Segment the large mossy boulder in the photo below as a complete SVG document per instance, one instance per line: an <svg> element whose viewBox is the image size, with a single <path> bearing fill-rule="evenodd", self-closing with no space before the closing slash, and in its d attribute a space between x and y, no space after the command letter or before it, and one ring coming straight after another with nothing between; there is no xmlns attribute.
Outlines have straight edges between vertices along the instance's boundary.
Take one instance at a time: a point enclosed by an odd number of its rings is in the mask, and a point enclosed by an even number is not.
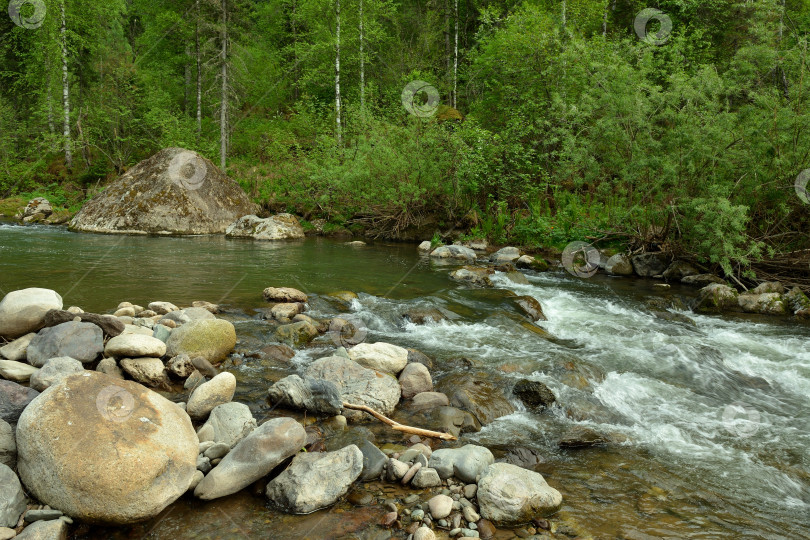
<svg viewBox="0 0 810 540"><path fill-rule="evenodd" d="M155 516L189 489L195 474L199 442L188 415L178 406L160 395L134 382L120 380L97 372L85 372L65 378L35 398L21 415L17 426L18 470L24 485L39 501L82 521L124 524L140 521Z"/></svg>
<svg viewBox="0 0 810 540"><path fill-rule="evenodd" d="M236 182L230 179L210 161L195 152L179 148L167 148L134 166L86 204L70 222L70 229L85 232L144 234L170 234L179 235L223 233L229 225L242 216L255 213L258 209Z"/></svg>

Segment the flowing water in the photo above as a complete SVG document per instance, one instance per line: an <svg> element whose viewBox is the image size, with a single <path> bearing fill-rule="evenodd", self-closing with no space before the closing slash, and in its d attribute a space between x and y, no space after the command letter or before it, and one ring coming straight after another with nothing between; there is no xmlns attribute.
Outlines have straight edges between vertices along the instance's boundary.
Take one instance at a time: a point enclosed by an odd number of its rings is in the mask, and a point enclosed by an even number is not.
<svg viewBox="0 0 810 540"><path fill-rule="evenodd" d="M497 456L514 447L533 449L543 460L536 468L565 498L559 516L587 538L810 538L810 349L810 326L788 319L748 316L718 317L684 312L695 324L656 318L644 303L650 297L688 298L696 290L674 286L667 291L653 286L655 281L596 277L584 281L560 272L527 273L529 284L516 284L501 273L495 276L496 289L470 289L448 279L449 267L419 257L414 245L377 245L357 248L317 238L291 244L228 240L221 237L167 238L74 234L59 228L0 225L0 292L35 286L51 288L62 294L66 305L77 305L89 311L108 312L124 300L143 305L155 299L183 304L202 299L227 306L226 317L235 323L240 343L228 365L240 382L236 398L249 404L257 416L273 413L263 397L270 383L335 348L326 336L297 353L292 367L268 364L248 354L268 342L272 332L256 313L264 306L260 292L267 286L293 286L312 295L311 315L327 317L348 310L368 330L367 341L386 341L418 349L435 359L434 379L439 381L456 371L468 369L485 374L501 388L509 388L509 380L526 377L544 382L558 395L558 405L541 414L529 412L505 391L517 411L461 438L494 448ZM307 517L282 516L267 507L263 497L245 493L204 504L184 496L158 519L129 529L80 529L80 538L387 538L391 533L372 526L384 512L378 505L355 510L345 503ZM561 450L557 444L563 432L578 425L626 437L625 443L601 448ZM549 320L541 325L550 337L532 331L509 303L510 292L539 299ZM438 307L448 318L438 323L414 326L401 316L412 307ZM354 290L360 297L344 309L324 295L337 290ZM400 435L369 424L377 444L403 442Z"/></svg>

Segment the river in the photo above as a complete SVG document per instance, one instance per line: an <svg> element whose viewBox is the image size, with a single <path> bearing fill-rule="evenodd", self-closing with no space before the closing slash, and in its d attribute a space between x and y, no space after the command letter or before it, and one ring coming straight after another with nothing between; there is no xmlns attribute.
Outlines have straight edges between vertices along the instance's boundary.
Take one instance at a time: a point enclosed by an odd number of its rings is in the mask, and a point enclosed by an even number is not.
<svg viewBox="0 0 810 540"><path fill-rule="evenodd" d="M312 294L311 315L327 317L341 312L324 294L345 289L360 294L348 309L366 328L368 341L385 341L417 349L435 358L434 381L457 371L460 357L499 382L523 376L544 382L557 394L559 406L541 414L529 412L510 396L517 411L461 438L503 452L515 447L533 449L543 460L536 468L565 498L559 516L593 538L810 538L810 325L789 319L752 316L707 316L684 312L696 325L656 318L644 304L650 296L692 297L696 290L678 285L666 290L654 287L655 281L599 276L584 281L559 271L527 274L529 284L514 283L501 274L495 276L496 289L470 289L448 279L449 268L419 256L415 246L385 243L356 248L322 238L289 243L266 243L211 237L178 238L73 234L62 228L0 224L0 293L32 286L51 288L63 295L65 306L76 305L88 311L110 312L123 300L143 305L157 299L183 305L199 299L223 304L240 337L236 353L227 365L240 382L236 398L249 404L259 418L271 410L264 397L269 384L334 348L326 338L298 352L291 368L265 363L245 354L265 343L271 334L255 311L265 306L260 293L267 286L291 286ZM387 538L391 533L372 526L349 527L353 521L379 519L374 507L354 511L346 504L305 517L281 516L267 507L264 498L244 493L206 504L184 497L151 522L123 529L78 528L77 538L338 538ZM562 434L576 424L626 436L626 443L600 448L561 450L556 444ZM546 338L526 328L507 300L506 291L537 298L549 320L540 324L552 337ZM416 325L404 321L402 313L415 306L440 308L449 318L436 324ZM403 439L389 431L369 425L378 445Z"/></svg>

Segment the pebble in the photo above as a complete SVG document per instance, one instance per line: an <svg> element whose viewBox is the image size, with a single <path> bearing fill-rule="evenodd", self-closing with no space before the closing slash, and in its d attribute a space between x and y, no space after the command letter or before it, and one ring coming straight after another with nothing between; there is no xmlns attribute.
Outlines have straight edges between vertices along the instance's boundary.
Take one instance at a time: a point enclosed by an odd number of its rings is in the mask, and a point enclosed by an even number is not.
<svg viewBox="0 0 810 540"><path fill-rule="evenodd" d="M402 477L401 484L404 485L408 484L413 478L416 473L422 468L422 464L417 462L408 470L406 474Z"/></svg>
<svg viewBox="0 0 810 540"><path fill-rule="evenodd" d="M419 501L420 497L419 496L415 494L411 494L406 497L403 502L406 504L410 505L415 503Z"/></svg>
<svg viewBox="0 0 810 540"><path fill-rule="evenodd" d="M434 519L440 519L445 518L451 514L454 501L449 497L445 495L437 495L430 499L428 503L430 510L430 512Z"/></svg>
<svg viewBox="0 0 810 540"><path fill-rule="evenodd" d="M457 527L449 531L449 536L456 536L460 534L462 529Z"/></svg>
<svg viewBox="0 0 810 540"><path fill-rule="evenodd" d="M25 522L32 523L36 521L43 521L54 520L60 518L63 514L61 511L53 509L40 509L38 510L30 510L24 514L24 518Z"/></svg>
<svg viewBox="0 0 810 540"><path fill-rule="evenodd" d="M381 521L382 526L389 527L393 525L396 521L398 516L397 512L393 511L385 514Z"/></svg>
<svg viewBox="0 0 810 540"><path fill-rule="evenodd" d="M469 484L464 487L464 497L468 499L472 499L476 495L477 491L477 484Z"/></svg>
<svg viewBox="0 0 810 540"><path fill-rule="evenodd" d="M472 538L478 538L480 533L476 530L469 529L465 528L462 528L461 533L462 531L462 536Z"/></svg>
<svg viewBox="0 0 810 540"><path fill-rule="evenodd" d="M389 500L387 500L384 506L392 512L398 512L398 509L396 505L393 501Z"/></svg>
<svg viewBox="0 0 810 540"><path fill-rule="evenodd" d="M229 453L230 449L228 444L220 442L214 444L204 451L204 456L212 460L223 457Z"/></svg>
<svg viewBox="0 0 810 540"><path fill-rule="evenodd" d="M359 506L364 506L368 505L372 502L373 498L371 494L367 492L361 491L353 491L347 496L347 500L352 504Z"/></svg>
<svg viewBox="0 0 810 540"><path fill-rule="evenodd" d="M446 519L439 519L437 523L440 527L445 528L449 527L449 525Z"/></svg>
<svg viewBox="0 0 810 540"><path fill-rule="evenodd" d="M411 514L411 519L414 521L421 521L423 518L425 514L423 510L421 509L415 509Z"/></svg>
<svg viewBox="0 0 810 540"><path fill-rule="evenodd" d="M435 540L436 536L432 530L428 528L423 526L418 528L413 534L413 540Z"/></svg>
<svg viewBox="0 0 810 540"><path fill-rule="evenodd" d="M470 506L463 506L463 514L466 521L475 523L480 519L480 515ZM472 528L478 528L476 527L469 527Z"/></svg>

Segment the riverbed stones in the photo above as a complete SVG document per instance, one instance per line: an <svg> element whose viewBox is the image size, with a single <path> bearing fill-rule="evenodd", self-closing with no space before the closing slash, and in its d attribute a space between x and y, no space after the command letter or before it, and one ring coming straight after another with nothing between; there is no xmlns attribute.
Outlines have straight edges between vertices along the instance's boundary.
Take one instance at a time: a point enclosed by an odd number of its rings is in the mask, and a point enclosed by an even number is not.
<svg viewBox="0 0 810 540"><path fill-rule="evenodd" d="M88 323L70 321L53 327L42 329L30 342L27 349L27 359L29 363L37 367L43 366L50 358L59 357L71 357L83 363L88 363L94 361L104 349L103 340L103 332L98 326Z"/></svg>
<svg viewBox="0 0 810 540"><path fill-rule="evenodd" d="M169 302L161 301L155 301L148 304L148 309L153 311L158 314L163 315L170 313L179 309L177 306Z"/></svg>
<svg viewBox="0 0 810 540"><path fill-rule="evenodd" d="M795 287L785 294L783 298L791 313L797 314L806 310L810 314L810 300L799 287ZM0 352L2 352L1 348Z"/></svg>
<svg viewBox="0 0 810 540"><path fill-rule="evenodd" d="M738 295L737 291L727 285L716 283L712 283L701 289L698 296L694 309L700 312L717 312L737 308L737 299Z"/></svg>
<svg viewBox="0 0 810 540"><path fill-rule="evenodd" d="M516 384L513 390L514 395L520 399L527 407L534 408L539 408L548 407L552 405L556 399L555 395L546 385L541 382L527 379L521 379Z"/></svg>
<svg viewBox="0 0 810 540"><path fill-rule="evenodd" d="M56 519L52 520L37 521L27 526L20 534L15 537L15 540L66 540L68 532L68 523L63 519Z"/></svg>
<svg viewBox="0 0 810 540"><path fill-rule="evenodd" d="M62 297L53 290L40 288L28 288L10 292L4 296L0 304L0 337L11 339L19 337L31 332L35 332L42 328L45 315L51 309L62 310L63 304Z"/></svg>
<svg viewBox="0 0 810 540"><path fill-rule="evenodd" d="M625 441L627 437L622 434L617 432L611 433L601 433L589 427L585 426L575 425L567 430L562 436L558 444L560 448L571 449L587 448L597 446L602 446L610 444L617 444Z"/></svg>
<svg viewBox="0 0 810 540"><path fill-rule="evenodd" d="M456 373L441 380L438 390L447 389L450 396L451 405L464 409L473 414L482 425L488 424L500 417L513 413L515 409L504 395L504 390L498 385L506 383L493 378L493 375L482 371L468 373Z"/></svg>
<svg viewBox="0 0 810 540"><path fill-rule="evenodd" d="M86 203L71 221L69 227L73 230L88 232L136 234L167 234L182 235L223 233L238 217L257 212L258 206L250 200L238 184L226 176L212 162L195 152L180 148L166 148L131 168L90 201Z"/></svg>
<svg viewBox="0 0 810 540"><path fill-rule="evenodd" d="M271 401L283 406L329 416L334 416L340 414L342 407L341 395L336 385L331 381L309 377L303 378L297 375L293 374L278 381L269 388L268 394Z"/></svg>
<svg viewBox="0 0 810 540"><path fill-rule="evenodd" d="M408 363L408 353L407 349L391 344L382 342L372 343L361 343L349 349L348 353L350 358L362 366L372 369L396 375L399 374Z"/></svg>
<svg viewBox="0 0 810 540"><path fill-rule="evenodd" d="M221 362L234 349L236 342L236 332L232 323L221 319L199 319L192 320L173 330L166 344L166 353L170 356L176 356L180 354L186 354L193 358L200 356L212 363Z"/></svg>
<svg viewBox="0 0 810 540"><path fill-rule="evenodd" d="M291 319L304 311L304 306L300 303L277 303L271 309L271 314L273 318L281 322L290 322Z"/></svg>
<svg viewBox="0 0 810 540"><path fill-rule="evenodd" d="M457 245L451 245L449 246L440 246L434 249L430 254L431 258L450 260L457 260L469 262L475 261L476 257L475 252L469 248Z"/></svg>
<svg viewBox="0 0 810 540"><path fill-rule="evenodd" d="M417 528L413 535L413 540L435 540L436 538L435 534L428 526L422 526Z"/></svg>
<svg viewBox="0 0 810 540"><path fill-rule="evenodd" d="M0 348L0 358L16 361L26 361L27 348L30 342L36 335L36 334L32 332L16 339Z"/></svg>
<svg viewBox="0 0 810 540"><path fill-rule="evenodd" d="M0 377L16 382L28 382L31 376L38 371L38 368L26 363L7 360L0 360Z"/></svg>
<svg viewBox="0 0 810 540"><path fill-rule="evenodd" d="M446 479L454 476L467 483L476 482L478 476L483 473L486 468L494 462L494 457L490 450L481 446L469 444L460 448L450 449L440 449L433 452L429 461L429 466L437 471L441 478Z"/></svg>
<svg viewBox="0 0 810 540"><path fill-rule="evenodd" d="M169 359L166 364L166 368L168 372L180 379L186 379L196 369L191 360L187 354L180 354Z"/></svg>
<svg viewBox="0 0 810 540"><path fill-rule="evenodd" d="M401 392L397 379L390 375L382 372L366 368L352 360L337 356L333 356L317 360L308 366L305 372L306 376L330 381L334 383L340 392L342 401L354 404L366 405L385 415L391 414L399 401ZM346 409L343 414L350 420L361 420L364 416L363 412Z"/></svg>
<svg viewBox="0 0 810 540"><path fill-rule="evenodd" d="M234 375L228 372L223 372L213 378L209 381L198 386L192 393L187 403L187 413L192 419L199 420L205 419L215 407L230 402L233 398L236 387L236 379Z"/></svg>
<svg viewBox="0 0 810 540"><path fill-rule="evenodd" d="M605 271L608 273L613 275L628 276L633 274L633 266L628 256L622 252L609 257L605 264Z"/></svg>
<svg viewBox="0 0 810 540"><path fill-rule="evenodd" d="M653 252L651 253L645 253L633 256L631 260L633 268L636 274L641 277L652 277L661 275L668 268L668 262L666 254L659 252Z"/></svg>
<svg viewBox="0 0 810 540"><path fill-rule="evenodd" d="M482 287L492 287L493 285L490 276L494 274L494 270L491 268L472 266L466 266L450 272L450 277L456 281L463 282Z"/></svg>
<svg viewBox="0 0 810 540"><path fill-rule="evenodd" d="M557 511L562 503L562 496L557 490L549 486L541 474L506 463L495 463L486 468L478 482L477 496L481 516L495 524L507 526L525 523L538 516L547 516Z"/></svg>
<svg viewBox="0 0 810 540"><path fill-rule="evenodd" d="M450 406L440 406L432 410L430 416L431 426L435 429L449 433L457 437L463 432L477 432L481 430L481 425L474 415L469 412Z"/></svg>
<svg viewBox="0 0 810 540"><path fill-rule="evenodd" d="M22 412L34 398L38 396L39 392L11 381L4 380L0 380L0 419L11 424L16 424Z"/></svg>
<svg viewBox="0 0 810 540"><path fill-rule="evenodd" d="M515 262L520 258L521 254L519 249L515 247L508 246L500 249L494 253L490 257L490 261L496 264L500 264L508 262Z"/></svg>
<svg viewBox="0 0 810 540"><path fill-rule="evenodd" d="M166 344L162 341L152 336L133 334L123 334L109 340L104 350L107 356L119 358L134 357L151 357L160 358L166 354Z"/></svg>
<svg viewBox="0 0 810 540"><path fill-rule="evenodd" d="M360 481L369 481L379 478L388 459L386 455L376 446L367 440L363 440L357 445L363 455L363 469L359 477Z"/></svg>
<svg viewBox="0 0 810 540"><path fill-rule="evenodd" d="M698 270L688 262L681 260L674 260L662 274L665 280L670 281L680 281L685 277L699 274Z"/></svg>
<svg viewBox="0 0 810 540"><path fill-rule="evenodd" d="M43 323L43 327L52 327L66 322L73 321L77 318L82 322L95 324L101 328L105 337L114 337L122 333L125 328L125 324L119 319L112 315L103 315L82 312L76 313L69 310L49 310L46 314Z"/></svg>
<svg viewBox="0 0 810 540"><path fill-rule="evenodd" d="M535 257L528 255L524 255L517 259L514 263L517 268L534 270L540 272L544 272L548 270L549 266L548 262L544 259L540 257Z"/></svg>
<svg viewBox="0 0 810 540"><path fill-rule="evenodd" d="M681 283L702 288L714 283L725 285L728 283L721 278L712 274L705 273L703 274L699 274L686 276L681 279Z"/></svg>
<svg viewBox="0 0 810 540"><path fill-rule="evenodd" d="M32 375L30 381L31 388L41 392L70 375L83 372L84 368L81 362L69 357L55 357L47 361L42 368Z"/></svg>
<svg viewBox="0 0 810 540"><path fill-rule="evenodd" d="M417 247L418 251L423 254L426 253L430 252L432 249L432 244L430 241L426 240L427 241L422 241Z"/></svg>
<svg viewBox="0 0 810 540"><path fill-rule="evenodd" d="M421 392L413 396L409 407L413 410L426 410L444 406L449 406L449 398L444 394L440 392L435 392L430 391L426 392Z"/></svg>
<svg viewBox="0 0 810 540"><path fill-rule="evenodd" d="M416 488L422 489L441 486L441 479L436 470L429 467L421 467L416 473L412 480L411 485Z"/></svg>
<svg viewBox="0 0 810 540"><path fill-rule="evenodd" d="M770 315L782 315L787 314L787 308L781 294L776 292L757 293L753 292L738 295L737 300L738 305L741 310L748 313L756 313Z"/></svg>
<svg viewBox="0 0 810 540"><path fill-rule="evenodd" d="M266 496L277 505L290 512L297 514L307 514L334 504L341 497L345 495L351 485L361 474L363 467L363 454L356 445L350 445L336 451L323 453L303 453L296 455L289 467L277 477L267 484Z"/></svg>
<svg viewBox="0 0 810 540"><path fill-rule="evenodd" d="M289 324L284 324L278 327L275 332L275 336L278 341L285 343L291 346L299 346L308 343L319 334L318 330L310 321L300 321Z"/></svg>
<svg viewBox="0 0 810 540"><path fill-rule="evenodd" d="M26 499L19 480L14 472L6 464L0 464L0 526L7 527L16 527L19 518L26 509Z"/></svg>
<svg viewBox="0 0 810 540"><path fill-rule="evenodd" d="M412 398L418 394L426 392L432 392L433 386L431 375L427 367L420 363L408 363L401 372L398 380L401 388L401 394L403 399L408 399Z"/></svg>
<svg viewBox="0 0 810 540"><path fill-rule="evenodd" d="M238 492L266 475L283 461L297 453L306 444L306 432L300 424L291 418L275 418L263 424L254 430L236 445L222 460L200 483L194 491L196 497L206 500L211 500Z"/></svg>
<svg viewBox="0 0 810 540"><path fill-rule="evenodd" d="M0 419L0 464L13 468L16 466L16 458L17 454L16 445L16 439L14 429L11 425L4 420Z"/></svg>
<svg viewBox="0 0 810 540"><path fill-rule="evenodd" d="M125 358L120 361L120 368L136 381L150 387L163 387L169 385L169 380L163 363L159 358L149 357L144 357L140 358Z"/></svg>
<svg viewBox="0 0 810 540"><path fill-rule="evenodd" d="M255 215L245 215L227 227L225 232L226 237L239 238L251 238L257 240L280 240L303 239L305 234L298 220L293 214L281 213L267 218L260 218Z"/></svg>
<svg viewBox="0 0 810 540"><path fill-rule="evenodd" d="M111 358L105 358L100 361L96 367L96 371L103 373L107 375L121 379L124 379L123 372L118 365L115 359Z"/></svg>
<svg viewBox="0 0 810 540"><path fill-rule="evenodd" d="M29 200L23 211L23 222L27 223L43 221L53 213L53 208L50 202L45 197L36 197L36 198Z"/></svg>
<svg viewBox="0 0 810 540"><path fill-rule="evenodd" d="M453 499L446 495L440 494L431 498L428 502L428 506L432 517L437 520L439 519L443 519L449 516L453 509Z"/></svg>
<svg viewBox="0 0 810 540"><path fill-rule="evenodd" d="M17 426L18 468L21 479L38 500L86 522L129 523L153 517L186 491L196 468L198 441L188 416L172 402L136 383L112 378L97 372L86 371L62 380L38 396L24 411Z"/></svg>
<svg viewBox="0 0 810 540"><path fill-rule="evenodd" d="M306 303L308 299L307 295L301 291L297 289L289 287L269 287L263 290L263 298L268 302L287 303Z"/></svg>

